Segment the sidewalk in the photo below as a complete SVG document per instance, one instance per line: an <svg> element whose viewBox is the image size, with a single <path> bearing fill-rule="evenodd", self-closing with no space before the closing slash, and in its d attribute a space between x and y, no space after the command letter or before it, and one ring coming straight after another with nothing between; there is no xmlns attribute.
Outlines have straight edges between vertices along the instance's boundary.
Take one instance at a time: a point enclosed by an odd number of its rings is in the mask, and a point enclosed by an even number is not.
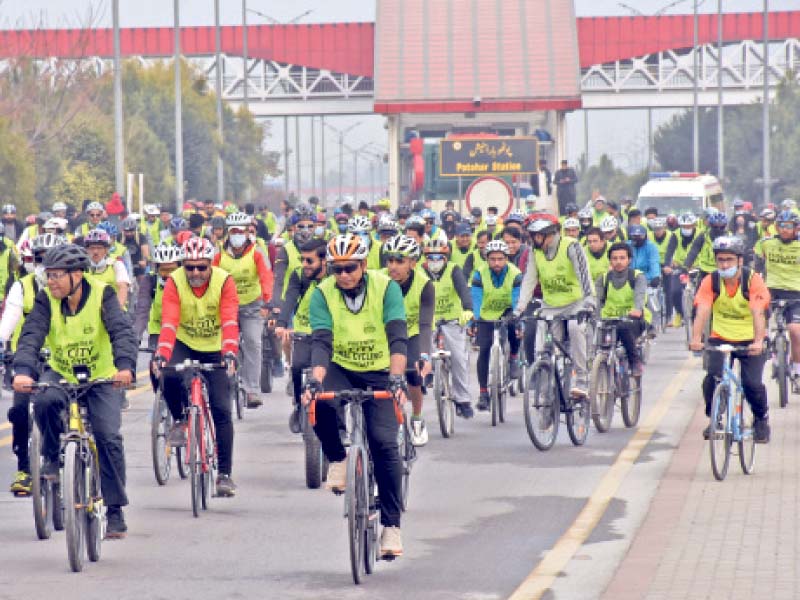
<svg viewBox="0 0 800 600"><path fill-rule="evenodd" d="M770 444L757 446L755 472L749 476L743 475L737 456L732 456L726 481L717 482L711 473L708 444L702 440L702 430L708 422L701 407L697 410L664 476L646 517L624 559L602 597L611 600L699 598L748 599L752 598L791 599L800 597L800 551L798 539L800 535L800 396L792 395L786 409L777 408L777 390L770 380L768 386L772 434ZM765 378L769 373L769 363L765 370Z"/></svg>

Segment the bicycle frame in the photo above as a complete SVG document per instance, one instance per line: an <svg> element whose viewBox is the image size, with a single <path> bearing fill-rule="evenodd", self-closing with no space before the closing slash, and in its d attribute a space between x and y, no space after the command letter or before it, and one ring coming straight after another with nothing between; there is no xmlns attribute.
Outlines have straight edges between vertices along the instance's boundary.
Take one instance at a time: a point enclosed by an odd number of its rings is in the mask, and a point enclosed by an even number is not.
<svg viewBox="0 0 800 600"><path fill-rule="evenodd" d="M740 379L734 370L733 365L735 358L732 353L725 357L723 364L723 373L719 383L729 386L730 391L735 391L737 400L735 410L733 411L728 411L728 421L726 425L726 430L732 433L733 442L743 440L742 421L744 390Z"/></svg>
<svg viewBox="0 0 800 600"><path fill-rule="evenodd" d="M572 357L566 344L568 343L568 327L567 322L572 319L559 319L551 317L542 318L537 316L536 320L544 322L545 330L543 338L543 348L536 352L536 362L543 360L549 363L552 367L561 409L564 413L567 407L566 395L563 388L562 382L563 370L572 365ZM564 322L564 334L565 338L563 342L556 339L553 334L553 325L558 322Z"/></svg>

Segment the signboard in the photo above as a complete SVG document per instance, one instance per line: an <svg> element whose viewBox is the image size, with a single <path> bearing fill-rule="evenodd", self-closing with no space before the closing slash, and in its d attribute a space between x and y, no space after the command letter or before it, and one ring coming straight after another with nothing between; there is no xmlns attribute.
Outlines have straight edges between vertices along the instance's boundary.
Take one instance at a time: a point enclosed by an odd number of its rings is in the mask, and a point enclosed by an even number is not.
<svg viewBox="0 0 800 600"><path fill-rule="evenodd" d="M494 177L481 177L472 182L466 192L466 199L467 209L470 210L475 207L480 207L485 215L488 207L494 207L498 209L498 215L503 219L513 208L514 197L513 190L507 182L501 179Z"/></svg>
<svg viewBox="0 0 800 600"><path fill-rule="evenodd" d="M538 139L531 137L500 137L475 139L461 138L440 140L440 177L469 177L493 175L498 176L534 173L538 171Z"/></svg>

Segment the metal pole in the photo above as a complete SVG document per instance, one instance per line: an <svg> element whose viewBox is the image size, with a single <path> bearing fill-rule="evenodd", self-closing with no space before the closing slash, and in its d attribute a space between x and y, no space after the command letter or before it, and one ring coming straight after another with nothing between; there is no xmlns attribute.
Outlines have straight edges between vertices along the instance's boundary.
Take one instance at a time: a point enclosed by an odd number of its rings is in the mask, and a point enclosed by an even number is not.
<svg viewBox="0 0 800 600"><path fill-rule="evenodd" d="M583 109L584 117L584 153L587 169L589 165L589 126L588 109Z"/></svg>
<svg viewBox="0 0 800 600"><path fill-rule="evenodd" d="M698 37L698 0L694 0L693 5L693 142L692 151L694 172L699 172L699 114L698 110L699 98L699 60Z"/></svg>
<svg viewBox="0 0 800 600"><path fill-rule="evenodd" d="M327 205L326 169L325 154L326 150L325 141L325 118L324 115L320 117L321 123L321 197L322 195L321 201L323 206Z"/></svg>
<svg viewBox="0 0 800 600"><path fill-rule="evenodd" d="M290 186L289 152L288 131L288 117L284 115L283 120L284 153L284 165L285 195L288 201Z"/></svg>
<svg viewBox="0 0 800 600"><path fill-rule="evenodd" d="M464 214L463 207L463 201L462 182L462 178L460 175L458 178L458 196L459 208L459 212L462 216Z"/></svg>
<svg viewBox="0 0 800 600"><path fill-rule="evenodd" d="M316 181L316 159L315 136L315 117L311 116L311 143L310 147L311 159L311 185L312 195L316 196L317 192Z"/></svg>
<svg viewBox="0 0 800 600"><path fill-rule="evenodd" d="M353 151L353 191L354 203L358 204L358 151Z"/></svg>
<svg viewBox="0 0 800 600"><path fill-rule="evenodd" d="M339 137L339 202L341 202L343 197L343 158L344 134L340 132Z"/></svg>
<svg viewBox="0 0 800 600"><path fill-rule="evenodd" d="M297 196L299 202L301 195L301 187L302 183L301 176L300 149L300 132L299 117L295 117L295 164L296 174Z"/></svg>
<svg viewBox="0 0 800 600"><path fill-rule="evenodd" d="M248 40L247 17L247 4L246 0L242 0L242 22L243 60L243 106L249 110L248 73Z"/></svg>
<svg viewBox="0 0 800 600"><path fill-rule="evenodd" d="M763 135L763 179L764 183L763 194L763 200L764 206L768 205L771 200L770 130L769 107L769 29L768 22L769 4L768 0L764 0L763 7L763 66L764 70L763 87L762 123Z"/></svg>
<svg viewBox="0 0 800 600"><path fill-rule="evenodd" d="M112 5L113 17L114 76L113 81L114 103L114 127L115 149L115 191L121 195L124 193L125 180L124 141L122 93L122 83L119 15L119 0L114 0Z"/></svg>
<svg viewBox="0 0 800 600"><path fill-rule="evenodd" d="M652 120L652 108L647 108L647 137L648 135L647 144L647 168L649 174L652 171L653 153L653 143Z"/></svg>
<svg viewBox="0 0 800 600"><path fill-rule="evenodd" d="M717 129L717 172L720 180L724 179L724 124L723 101L723 82L722 69L723 59L722 55L723 51L723 31L722 8L722 0L718 0L717 29L718 37L717 41L718 63L717 88L718 95L717 108Z"/></svg>
<svg viewBox="0 0 800 600"><path fill-rule="evenodd" d="M224 167L222 153L222 147L224 143L223 117L222 96L222 72L221 49L220 12L219 0L215 0L215 58L216 80L216 113L218 124L218 133L221 146L217 158L217 200L220 204L224 202Z"/></svg>
<svg viewBox="0 0 800 600"><path fill-rule="evenodd" d="M175 168L176 214L180 214L184 198L184 188L182 124L182 99L181 76L180 45L180 15L179 6L180 0L174 0L174 32L175 36L174 45L174 53L175 115Z"/></svg>

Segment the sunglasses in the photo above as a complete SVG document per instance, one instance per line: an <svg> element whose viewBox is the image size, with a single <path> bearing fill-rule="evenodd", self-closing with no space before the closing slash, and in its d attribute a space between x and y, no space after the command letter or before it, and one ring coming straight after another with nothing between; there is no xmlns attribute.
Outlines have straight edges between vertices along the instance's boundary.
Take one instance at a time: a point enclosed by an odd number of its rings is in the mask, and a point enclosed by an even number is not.
<svg viewBox="0 0 800 600"><path fill-rule="evenodd" d="M34 256L34 260L33 258L35 264L40 264L44 262L44 256L42 255L38 256Z"/></svg>
<svg viewBox="0 0 800 600"><path fill-rule="evenodd" d="M340 275L344 273L348 274L352 274L358 269L359 265L355 263L350 263L346 264L335 264L330 267L331 272L335 275Z"/></svg>
<svg viewBox="0 0 800 600"><path fill-rule="evenodd" d="M93 213L88 213L88 216L91 218L100 218L102 217L102 213L98 212L91 212Z"/></svg>
<svg viewBox="0 0 800 600"><path fill-rule="evenodd" d="M64 278L68 273L64 271L60 271L62 272L47 272L46 274L46 278L48 281L53 280L58 280Z"/></svg>
<svg viewBox="0 0 800 600"><path fill-rule="evenodd" d="M316 227L313 225L296 225L295 228L300 231L311 231Z"/></svg>
<svg viewBox="0 0 800 600"><path fill-rule="evenodd" d="M426 255L427 259L430 260L436 261L445 259L445 255L440 253L431 253Z"/></svg>
<svg viewBox="0 0 800 600"><path fill-rule="evenodd" d="M209 269L209 265L184 265L184 267L185 271L190 272L201 272L201 273L205 272Z"/></svg>
<svg viewBox="0 0 800 600"><path fill-rule="evenodd" d="M305 257L303 257L302 260L302 264L306 265L310 265L315 263L316 261L313 259Z"/></svg>
<svg viewBox="0 0 800 600"><path fill-rule="evenodd" d="M780 229L792 229L796 226L794 225L796 224L788 222L784 222L782 223L778 223L777 222L776 227Z"/></svg>

